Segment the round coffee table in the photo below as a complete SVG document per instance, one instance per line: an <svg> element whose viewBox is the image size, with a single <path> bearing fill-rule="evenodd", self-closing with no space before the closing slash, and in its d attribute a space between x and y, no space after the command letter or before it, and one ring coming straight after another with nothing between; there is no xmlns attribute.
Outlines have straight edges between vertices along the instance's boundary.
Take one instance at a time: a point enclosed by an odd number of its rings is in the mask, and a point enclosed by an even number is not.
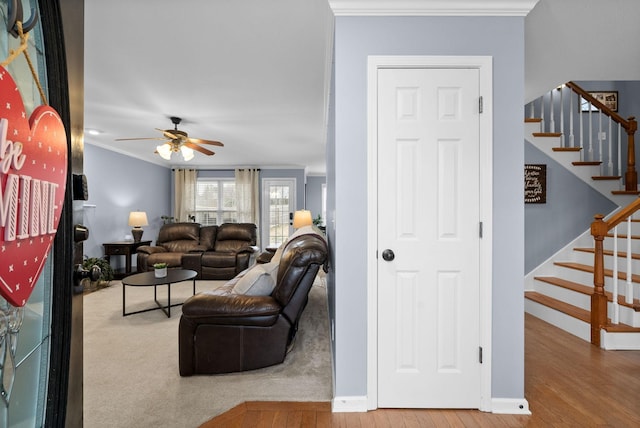
<svg viewBox="0 0 640 428"><path fill-rule="evenodd" d="M171 284L189 280L193 280L193 295L196 291L195 279L197 272L185 269L173 269L168 269L166 276L158 279L153 271L140 273L128 276L122 279L123 289L123 317L134 314L160 309L169 317L171 316L171 307L182 305L182 302L171 305ZM139 287L150 286L154 286L154 300L157 307L150 308L126 313L125 308L126 301L125 290L126 286L135 286ZM167 306L163 306L157 299L157 285L167 285L168 289L168 295Z"/></svg>

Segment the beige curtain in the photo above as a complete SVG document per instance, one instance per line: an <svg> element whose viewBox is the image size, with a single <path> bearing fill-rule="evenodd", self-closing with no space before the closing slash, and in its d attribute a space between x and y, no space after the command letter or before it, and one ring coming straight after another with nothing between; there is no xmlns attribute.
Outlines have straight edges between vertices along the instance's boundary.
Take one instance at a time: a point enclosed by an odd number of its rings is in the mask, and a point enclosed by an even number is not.
<svg viewBox="0 0 640 428"><path fill-rule="evenodd" d="M174 192L175 196L174 205L175 206L174 215L176 221L183 222L191 221L190 220L189 216L195 216L195 199L196 191L197 171L192 169L176 169L174 172Z"/></svg>
<svg viewBox="0 0 640 428"><path fill-rule="evenodd" d="M235 169L235 183L236 199L238 218L238 222L255 223L260 231L259 218L259 169Z"/></svg>

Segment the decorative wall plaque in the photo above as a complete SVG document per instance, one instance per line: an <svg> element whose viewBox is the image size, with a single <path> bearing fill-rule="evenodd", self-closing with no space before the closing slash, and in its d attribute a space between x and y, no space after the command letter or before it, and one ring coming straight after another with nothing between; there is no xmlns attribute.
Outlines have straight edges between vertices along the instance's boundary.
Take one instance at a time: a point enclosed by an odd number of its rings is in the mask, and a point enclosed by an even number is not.
<svg viewBox="0 0 640 428"><path fill-rule="evenodd" d="M546 203L546 164L525 164L525 182L524 193L525 203Z"/></svg>
<svg viewBox="0 0 640 428"><path fill-rule="evenodd" d="M65 129L57 112L49 106L39 105L28 118L22 98L14 80L4 67L0 67L0 251L2 262L0 266L0 295L14 306L21 307L25 305L41 272L54 240L63 207L66 182L67 160L67 142Z"/></svg>

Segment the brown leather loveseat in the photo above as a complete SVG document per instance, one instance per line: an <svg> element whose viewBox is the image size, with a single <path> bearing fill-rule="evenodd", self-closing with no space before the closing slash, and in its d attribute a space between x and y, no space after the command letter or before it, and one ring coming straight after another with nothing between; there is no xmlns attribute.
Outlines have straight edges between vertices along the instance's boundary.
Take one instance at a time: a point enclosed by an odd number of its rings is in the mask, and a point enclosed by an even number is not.
<svg viewBox="0 0 640 428"><path fill-rule="evenodd" d="M197 271L197 279L211 280L224 279L231 279L240 272L248 268L252 257L258 250L256 246L257 229L255 224L247 223L227 223L211 226L202 226L197 223L168 223L161 227L155 246L142 246L137 248L137 272L152 271L154 263L167 263L169 268L180 267Z"/></svg>
<svg viewBox="0 0 640 428"><path fill-rule="evenodd" d="M306 305L310 289L321 266L326 270L327 256L327 245L323 236L314 232L291 237L275 257L277 265L272 272L277 274L272 292L266 295L237 294L234 289L237 283L237 277L215 290L200 293L189 298L183 305L179 328L179 368L181 376L235 372L256 369L284 362L288 347L292 344L297 331L298 321ZM265 266L258 263L252 270Z"/></svg>

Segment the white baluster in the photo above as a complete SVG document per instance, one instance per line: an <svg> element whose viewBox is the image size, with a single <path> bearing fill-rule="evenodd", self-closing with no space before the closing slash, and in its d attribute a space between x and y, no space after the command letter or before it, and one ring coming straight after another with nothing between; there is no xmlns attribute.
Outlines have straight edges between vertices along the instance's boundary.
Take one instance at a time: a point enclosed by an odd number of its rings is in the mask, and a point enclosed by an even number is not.
<svg viewBox="0 0 640 428"><path fill-rule="evenodd" d="M619 324L619 316L618 293L618 226L614 226L613 249L613 267L612 290L613 309L612 320L613 324Z"/></svg>
<svg viewBox="0 0 640 428"><path fill-rule="evenodd" d="M541 122L541 132L546 132L545 115L545 107L544 109L545 103L545 99L544 101L545 96L544 94L541 98L541 116L540 114Z"/></svg>
<svg viewBox="0 0 640 428"><path fill-rule="evenodd" d="M570 105L569 116L570 114L569 121L570 125L569 126L569 147L574 147L574 126L573 122L574 114L574 105L573 107L575 97L572 92L569 92Z"/></svg>
<svg viewBox="0 0 640 428"><path fill-rule="evenodd" d="M603 151L602 118L602 113L599 109L598 112L598 133L597 137L598 145L598 161L600 161L601 162L600 167L600 175L604 175L604 166L602 162L603 160Z"/></svg>
<svg viewBox="0 0 640 428"><path fill-rule="evenodd" d="M632 264L632 257L631 240L632 231L631 227L632 221L632 216L627 217L627 256L626 282L625 299L626 303L633 303L633 288L632 277L633 273Z"/></svg>
<svg viewBox="0 0 640 428"><path fill-rule="evenodd" d="M613 176L613 156L612 149L613 151L612 145L613 147L612 140L612 119L609 115L608 122L609 126L608 127L608 134L609 138L608 145L608 155L609 159L608 166L608 175Z"/></svg>
<svg viewBox="0 0 640 428"><path fill-rule="evenodd" d="M584 134L583 116L580 110L579 120L580 136L580 148L581 160L587 160L585 159L584 150ZM580 109L581 111L583 99L580 95L579 97L580 105Z"/></svg>
<svg viewBox="0 0 640 428"><path fill-rule="evenodd" d="M593 136L592 115L592 110L591 112L592 105L590 101L589 103L588 118L588 124L589 146L588 150L589 156L588 160L592 161L594 160L593 155Z"/></svg>
<svg viewBox="0 0 640 428"><path fill-rule="evenodd" d="M554 105L554 90L551 90L550 93L550 114L549 112L550 118L550 132L556 132L555 122Z"/></svg>
<svg viewBox="0 0 640 428"><path fill-rule="evenodd" d="M530 118L535 118L535 110L534 108L535 100L530 103Z"/></svg>
<svg viewBox="0 0 640 428"><path fill-rule="evenodd" d="M564 104L563 97L564 99L563 93L564 93L563 89L564 85L563 85L558 88L558 89L560 93L560 101L559 105L560 111L560 127L561 139L560 143L561 147L565 147L565 141L564 137L565 133L564 126Z"/></svg>
<svg viewBox="0 0 640 428"><path fill-rule="evenodd" d="M622 176L622 170L623 172L622 163L622 159L621 152L622 154L621 145L621 134L622 126L619 122L618 125L618 136L617 141L618 161L618 175Z"/></svg>

